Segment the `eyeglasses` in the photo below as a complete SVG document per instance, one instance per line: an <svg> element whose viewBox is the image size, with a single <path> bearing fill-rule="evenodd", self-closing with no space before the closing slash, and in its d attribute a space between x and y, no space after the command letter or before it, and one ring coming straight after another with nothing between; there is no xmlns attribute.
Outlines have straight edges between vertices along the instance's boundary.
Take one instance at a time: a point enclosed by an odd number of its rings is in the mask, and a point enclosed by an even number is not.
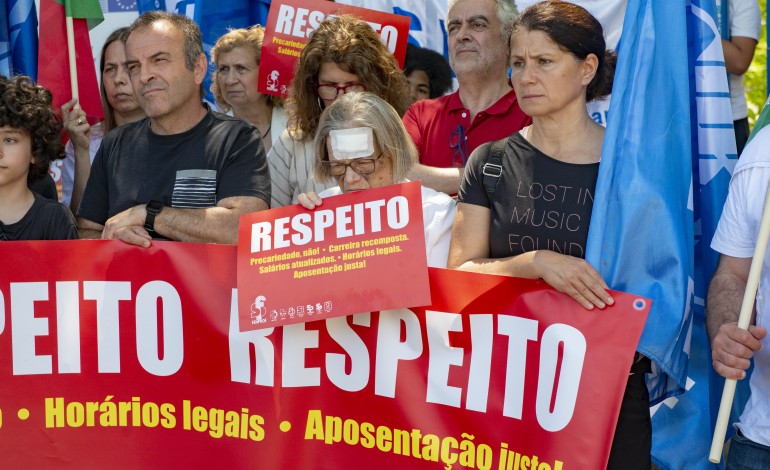
<svg viewBox="0 0 770 470"><path fill-rule="evenodd" d="M343 95L349 92L363 92L367 90L365 85L360 83L355 83L342 86L338 86L331 84L316 84L315 86L317 94L322 100L333 100L337 98L341 91Z"/></svg>
<svg viewBox="0 0 770 470"><path fill-rule="evenodd" d="M458 124L457 128L451 133L449 142L450 148L455 150L452 159L452 165L455 167L464 167L468 159L469 153L467 143L467 137L465 134L465 129L462 124Z"/></svg>
<svg viewBox="0 0 770 470"><path fill-rule="evenodd" d="M320 162L329 169L331 176L338 177L345 175L348 166L356 173L360 175L367 175L373 173L376 167L376 161L380 159L383 155L382 153L376 157L370 157L353 159L347 162L343 160L330 161L326 160Z"/></svg>

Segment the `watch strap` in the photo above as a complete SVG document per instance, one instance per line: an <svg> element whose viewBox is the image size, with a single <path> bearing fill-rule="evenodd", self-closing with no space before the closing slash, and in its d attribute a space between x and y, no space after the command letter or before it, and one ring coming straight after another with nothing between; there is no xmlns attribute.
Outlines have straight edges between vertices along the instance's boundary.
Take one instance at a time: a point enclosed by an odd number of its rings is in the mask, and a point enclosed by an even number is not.
<svg viewBox="0 0 770 470"><path fill-rule="evenodd" d="M145 230L149 232L155 233L154 226L155 217L159 214L164 207L162 202L157 201L153 200L147 204L145 208L146 212L146 216L144 226Z"/></svg>

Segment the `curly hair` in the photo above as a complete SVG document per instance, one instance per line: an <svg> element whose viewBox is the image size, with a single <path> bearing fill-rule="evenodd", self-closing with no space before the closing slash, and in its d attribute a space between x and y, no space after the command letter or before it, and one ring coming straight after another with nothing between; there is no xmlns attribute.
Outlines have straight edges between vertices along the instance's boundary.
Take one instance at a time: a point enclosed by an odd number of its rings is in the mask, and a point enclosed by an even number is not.
<svg viewBox="0 0 770 470"><path fill-rule="evenodd" d="M350 15L340 15L323 21L312 34L297 63L287 102L288 130L292 138L299 140L313 139L322 110L315 89L322 63L334 63L344 71L357 75L368 91L384 99L402 116L408 107L408 90L405 77L397 62L381 39L367 23Z"/></svg>
<svg viewBox="0 0 770 470"><path fill-rule="evenodd" d="M453 84L452 79L452 72L448 63L444 56L433 50L416 46L412 44L408 44L405 62L404 74L408 76L415 71L423 71L427 74L429 81L429 98L436 98L442 96L451 90Z"/></svg>
<svg viewBox="0 0 770 470"><path fill-rule="evenodd" d="M31 163L27 181L31 182L41 178L47 173L51 160L64 158L64 147L62 143L61 132L52 107L52 94L46 89L37 85L29 76L16 76L10 79L0 75L0 127L9 127L21 130L30 136L32 154L35 158L35 163Z"/></svg>
<svg viewBox="0 0 770 470"><path fill-rule="evenodd" d="M218 39L216 43L210 52L211 56L211 61L214 66L214 71L212 77L212 83L210 89L214 96L218 106L222 112L228 112L231 108L224 98L218 81L219 75L218 62L221 54L225 54L230 52L239 47L247 50L253 54L257 66L260 66L261 52L265 31L263 27L259 25L255 25L249 28L232 29ZM272 107L281 104L281 98L272 95L268 95L267 101L268 105Z"/></svg>

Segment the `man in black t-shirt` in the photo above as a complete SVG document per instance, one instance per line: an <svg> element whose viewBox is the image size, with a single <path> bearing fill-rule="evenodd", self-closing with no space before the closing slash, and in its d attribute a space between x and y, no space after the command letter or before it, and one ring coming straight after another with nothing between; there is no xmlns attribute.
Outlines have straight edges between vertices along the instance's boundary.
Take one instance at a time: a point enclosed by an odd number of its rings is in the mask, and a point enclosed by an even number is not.
<svg viewBox="0 0 770 470"><path fill-rule="evenodd" d="M212 112L201 101L203 94L202 83L207 67L199 29L190 18L161 11L151 11L140 16L129 29L126 45L127 66L133 90L148 118L119 128L105 136L94 162L78 214L78 227L83 238L119 239L132 244L148 247L152 238L233 244L237 242L238 222L242 214L268 209L270 198L270 179L264 150L259 132L245 122Z"/></svg>

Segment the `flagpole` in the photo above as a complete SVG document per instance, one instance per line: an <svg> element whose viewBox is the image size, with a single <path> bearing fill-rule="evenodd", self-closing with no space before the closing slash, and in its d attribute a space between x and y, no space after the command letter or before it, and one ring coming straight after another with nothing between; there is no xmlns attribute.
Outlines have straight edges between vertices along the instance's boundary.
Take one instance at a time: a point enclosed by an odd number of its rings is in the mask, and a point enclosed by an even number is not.
<svg viewBox="0 0 770 470"><path fill-rule="evenodd" d="M752 314L762 267L770 233L770 185L767 191L757 240L744 294L738 321L738 327L744 330L748 330ZM735 379L726 379L725 382L709 457L709 461L716 463L720 462L735 391L737 382Z"/></svg>
<svg viewBox="0 0 770 470"><path fill-rule="evenodd" d="M65 15L65 19L67 39L70 76L70 81L72 97L73 98L79 97L77 71L76 54L74 36L74 24L73 19L70 15ZM79 100L75 105L76 110L80 108Z"/></svg>

